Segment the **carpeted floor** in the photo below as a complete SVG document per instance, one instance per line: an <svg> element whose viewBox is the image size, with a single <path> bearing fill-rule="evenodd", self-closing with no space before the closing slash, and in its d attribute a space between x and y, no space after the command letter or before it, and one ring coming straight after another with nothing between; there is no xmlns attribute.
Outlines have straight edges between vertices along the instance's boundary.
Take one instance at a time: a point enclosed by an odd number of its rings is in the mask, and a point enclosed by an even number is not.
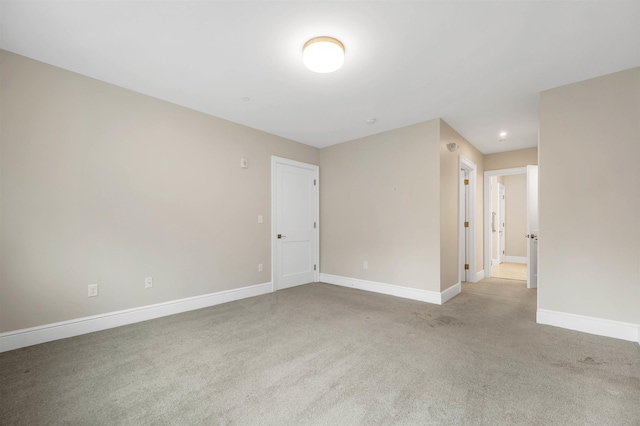
<svg viewBox="0 0 640 426"><path fill-rule="evenodd" d="M640 348L638 344L535 324L536 291L508 280L487 279L475 284L464 284L463 293L441 306L322 284L311 284L241 301L0 354L0 425L72 424L77 425L214 425L221 424L276 425L427 424L504 425L640 425Z"/></svg>

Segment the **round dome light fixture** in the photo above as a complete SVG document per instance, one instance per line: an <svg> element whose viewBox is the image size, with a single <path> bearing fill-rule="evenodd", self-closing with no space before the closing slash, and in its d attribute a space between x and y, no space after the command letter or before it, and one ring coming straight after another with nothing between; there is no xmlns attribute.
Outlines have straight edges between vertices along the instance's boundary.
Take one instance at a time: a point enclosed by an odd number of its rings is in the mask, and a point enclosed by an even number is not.
<svg viewBox="0 0 640 426"><path fill-rule="evenodd" d="M341 68L344 62L344 45L338 40L334 38L325 36L316 37L306 42L303 48L303 62L306 67L312 71L319 73L328 73L333 72Z"/></svg>

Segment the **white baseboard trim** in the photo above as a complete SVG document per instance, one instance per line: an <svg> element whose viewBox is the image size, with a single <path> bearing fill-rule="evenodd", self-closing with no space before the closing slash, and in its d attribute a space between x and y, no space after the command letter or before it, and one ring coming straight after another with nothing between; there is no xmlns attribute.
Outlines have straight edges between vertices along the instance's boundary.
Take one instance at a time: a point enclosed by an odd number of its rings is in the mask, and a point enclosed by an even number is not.
<svg viewBox="0 0 640 426"><path fill-rule="evenodd" d="M498 259L491 259L491 266L496 266L500 264L500 260Z"/></svg>
<svg viewBox="0 0 640 426"><path fill-rule="evenodd" d="M457 295L461 293L461 283L459 282L445 290L441 292L440 293L441 304L443 304Z"/></svg>
<svg viewBox="0 0 640 426"><path fill-rule="evenodd" d="M528 262L527 258L525 255L524 257L520 256L504 256L504 262L514 263L518 263L527 264Z"/></svg>
<svg viewBox="0 0 640 426"><path fill-rule="evenodd" d="M640 343L640 324L636 324L617 321L580 315L542 309L537 309L536 322L540 324L550 325L567 329L598 335L636 342Z"/></svg>
<svg viewBox="0 0 640 426"><path fill-rule="evenodd" d="M208 307L241 299L267 294L273 291L273 286L271 282L244 287L151 305L55 323L8 332L0 333L0 353L28 346L71 337L121 326Z"/></svg>
<svg viewBox="0 0 640 426"><path fill-rule="evenodd" d="M483 270L476 272L476 280L475 282L482 280L485 276L485 271Z"/></svg>
<svg viewBox="0 0 640 426"><path fill-rule="evenodd" d="M370 281L321 273L320 276L320 281L325 283L352 288L399 297L426 302L436 304L442 304L461 292L461 287L460 282L442 292L438 292Z"/></svg>

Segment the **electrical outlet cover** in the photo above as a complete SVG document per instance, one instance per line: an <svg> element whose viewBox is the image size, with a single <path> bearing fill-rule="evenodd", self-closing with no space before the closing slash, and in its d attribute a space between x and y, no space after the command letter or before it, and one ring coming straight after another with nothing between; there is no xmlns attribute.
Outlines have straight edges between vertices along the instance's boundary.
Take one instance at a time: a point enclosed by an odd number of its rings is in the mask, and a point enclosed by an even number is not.
<svg viewBox="0 0 640 426"><path fill-rule="evenodd" d="M88 297L97 297L99 293L99 289L98 284L91 284L89 285L88 286Z"/></svg>

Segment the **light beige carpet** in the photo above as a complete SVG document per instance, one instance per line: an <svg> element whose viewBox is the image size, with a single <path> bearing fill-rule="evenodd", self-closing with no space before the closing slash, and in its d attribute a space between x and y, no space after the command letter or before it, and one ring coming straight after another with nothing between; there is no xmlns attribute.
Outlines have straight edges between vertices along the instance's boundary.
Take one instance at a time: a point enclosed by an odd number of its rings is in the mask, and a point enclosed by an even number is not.
<svg viewBox="0 0 640 426"><path fill-rule="evenodd" d="M638 344L535 324L536 293L513 281L489 279L463 286L463 293L441 306L322 284L311 284L227 304L0 354L0 425L342 425L640 425L640 348Z"/></svg>

